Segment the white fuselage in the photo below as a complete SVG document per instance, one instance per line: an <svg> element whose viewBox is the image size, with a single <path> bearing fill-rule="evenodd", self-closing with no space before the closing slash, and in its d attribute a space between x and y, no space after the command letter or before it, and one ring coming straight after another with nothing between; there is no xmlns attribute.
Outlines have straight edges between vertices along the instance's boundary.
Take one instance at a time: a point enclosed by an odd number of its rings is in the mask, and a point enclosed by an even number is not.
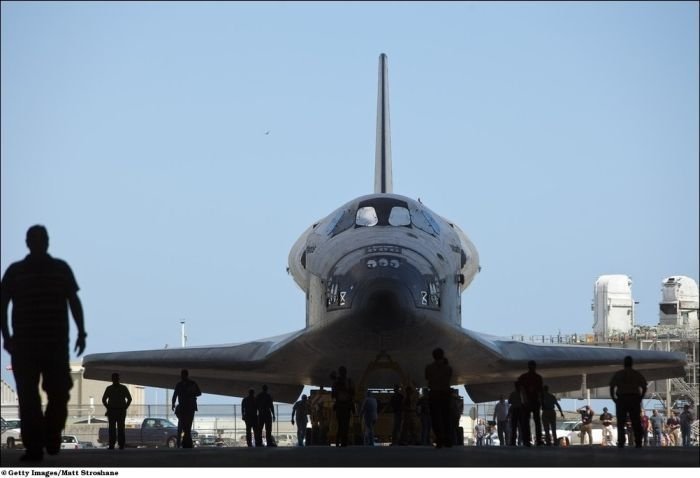
<svg viewBox="0 0 700 478"><path fill-rule="evenodd" d="M462 323L460 294L471 281L478 270L478 253L465 234L455 226L433 213L420 202L395 194L372 194L352 200L305 231L293 247L289 256L290 273L307 296L306 326L310 327L325 326L352 316L358 327L368 327L377 332L388 332L394 329L428 321L440 321L458 326Z"/></svg>

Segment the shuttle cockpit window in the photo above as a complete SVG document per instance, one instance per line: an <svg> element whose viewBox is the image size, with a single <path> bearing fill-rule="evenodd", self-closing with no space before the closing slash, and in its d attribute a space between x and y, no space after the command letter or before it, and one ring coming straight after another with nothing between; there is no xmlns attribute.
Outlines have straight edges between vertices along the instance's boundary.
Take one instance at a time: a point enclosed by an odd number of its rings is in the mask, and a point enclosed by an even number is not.
<svg viewBox="0 0 700 478"><path fill-rule="evenodd" d="M419 229L425 232L434 236L439 236L439 227L436 221L427 211L423 210L414 210L412 220L413 218L413 225Z"/></svg>
<svg viewBox="0 0 700 478"><path fill-rule="evenodd" d="M371 227L377 225L379 221L374 207L368 206L359 208L356 215L356 225L359 226Z"/></svg>
<svg viewBox="0 0 700 478"><path fill-rule="evenodd" d="M409 212L407 208L394 206L391 210L389 218L389 224L393 226L409 226L411 223L411 218Z"/></svg>
<svg viewBox="0 0 700 478"><path fill-rule="evenodd" d="M333 217L328 226L327 230L327 234L333 237L350 228L353 226L354 218L353 214L349 210L345 209L340 211Z"/></svg>
<svg viewBox="0 0 700 478"><path fill-rule="evenodd" d="M388 198L376 198L361 202L358 207L355 219L355 227L391 226L400 227L411 227L411 215L405 202L399 200Z"/></svg>

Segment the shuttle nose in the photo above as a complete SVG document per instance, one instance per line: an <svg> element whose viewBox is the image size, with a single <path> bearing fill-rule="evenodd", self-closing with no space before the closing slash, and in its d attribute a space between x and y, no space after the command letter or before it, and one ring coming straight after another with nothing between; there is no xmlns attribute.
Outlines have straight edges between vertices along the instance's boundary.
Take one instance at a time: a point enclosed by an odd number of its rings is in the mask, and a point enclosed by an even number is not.
<svg viewBox="0 0 700 478"><path fill-rule="evenodd" d="M440 310L440 281L433 267L426 259L412 251L396 248L386 249L379 246L373 246L345 256L333 268L326 283L327 310L331 311L339 309L350 309L362 320L366 320L371 324L383 327L400 326L408 316L415 316L415 309Z"/></svg>
<svg viewBox="0 0 700 478"><path fill-rule="evenodd" d="M405 325L406 319L410 314L404 312L404 308L410 306L410 298L405 292L405 287L399 283L380 280L367 285L364 290L359 291L357 303L354 309L359 320L371 330L391 330Z"/></svg>

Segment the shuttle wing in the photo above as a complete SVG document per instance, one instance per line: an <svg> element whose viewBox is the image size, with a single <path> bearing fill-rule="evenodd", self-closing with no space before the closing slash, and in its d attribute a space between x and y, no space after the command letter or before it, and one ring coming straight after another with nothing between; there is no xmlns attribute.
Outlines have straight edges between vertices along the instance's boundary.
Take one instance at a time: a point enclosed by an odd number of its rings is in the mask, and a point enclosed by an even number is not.
<svg viewBox="0 0 700 478"><path fill-rule="evenodd" d="M187 368L204 393L243 397L251 387L259 391L264 383L268 385L275 401L291 403L298 399L304 385L328 383L328 375L337 363L348 363L353 376L360 377L365 369L358 360L352 360L352 352L326 349L322 344L332 341L332 337L315 331L301 330L288 334L239 344L202 347L93 354L84 358L85 378L109 381L113 372L119 372L124 383L172 389L179 380L181 368ZM453 326L432 324L438 327L426 332L433 346L442 346L454 371L453 384L463 385L474 402L492 401L510 393L517 378L526 371L528 360L536 360L537 370L553 393L581 389L585 378L587 388L607 387L614 373L622 368L625 355L632 356L635 368L649 381L657 379L684 375L685 356L681 353L576 345L541 345L500 338ZM400 362L407 375L420 387L426 386L423 369L431 359L420 352L397 349L386 351Z"/></svg>
<svg viewBox="0 0 700 478"><path fill-rule="evenodd" d="M289 366L290 355L295 353L295 339L301 335L301 330L288 334L239 344L199 347L91 354L84 358L85 378L110 381L112 372L118 372L123 383L166 388L173 388L180 380L180 371L184 368L188 369L190 377L198 384L203 393L244 397L251 388L259 391L263 384L267 384L275 401L291 403L298 398L308 377Z"/></svg>
<svg viewBox="0 0 700 478"><path fill-rule="evenodd" d="M527 361L534 360L537 364L537 370L552 393L582 389L585 374L586 388L607 387L614 373L623 368L624 357L628 355L633 358L634 368L642 373L647 381L663 378L684 376L685 355L681 353L647 350L616 348L601 346L567 345L554 344L550 345L537 344L499 338L462 329L462 333L446 335L451 338L448 357L459 384L465 384L465 388L474 402L490 401L499 399L500 394L508 395L514 388L514 383L521 374L527 371Z"/></svg>

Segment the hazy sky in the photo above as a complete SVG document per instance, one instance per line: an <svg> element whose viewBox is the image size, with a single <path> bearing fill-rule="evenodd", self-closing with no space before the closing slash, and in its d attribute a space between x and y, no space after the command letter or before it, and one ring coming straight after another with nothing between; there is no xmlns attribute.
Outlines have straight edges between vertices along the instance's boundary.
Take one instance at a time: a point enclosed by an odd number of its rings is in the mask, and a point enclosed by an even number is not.
<svg viewBox="0 0 700 478"><path fill-rule="evenodd" d="M473 3L446 2L172 3L2 3L1 269L25 256L25 230L35 222L48 226L52 254L69 262L76 274L86 315L87 353L180 346L180 320L186 320L188 346L242 342L301 329L305 324L304 295L286 272L288 251L304 229L348 200L373 191L377 57L384 51L389 59L394 192L415 198L463 228L478 249L483 269L463 295L463 327L500 336L591 332L593 286L598 275L630 274L639 324L657 324L662 279L673 274L698 278L699 43L697 2ZM14 382L3 366L2 378Z"/></svg>

